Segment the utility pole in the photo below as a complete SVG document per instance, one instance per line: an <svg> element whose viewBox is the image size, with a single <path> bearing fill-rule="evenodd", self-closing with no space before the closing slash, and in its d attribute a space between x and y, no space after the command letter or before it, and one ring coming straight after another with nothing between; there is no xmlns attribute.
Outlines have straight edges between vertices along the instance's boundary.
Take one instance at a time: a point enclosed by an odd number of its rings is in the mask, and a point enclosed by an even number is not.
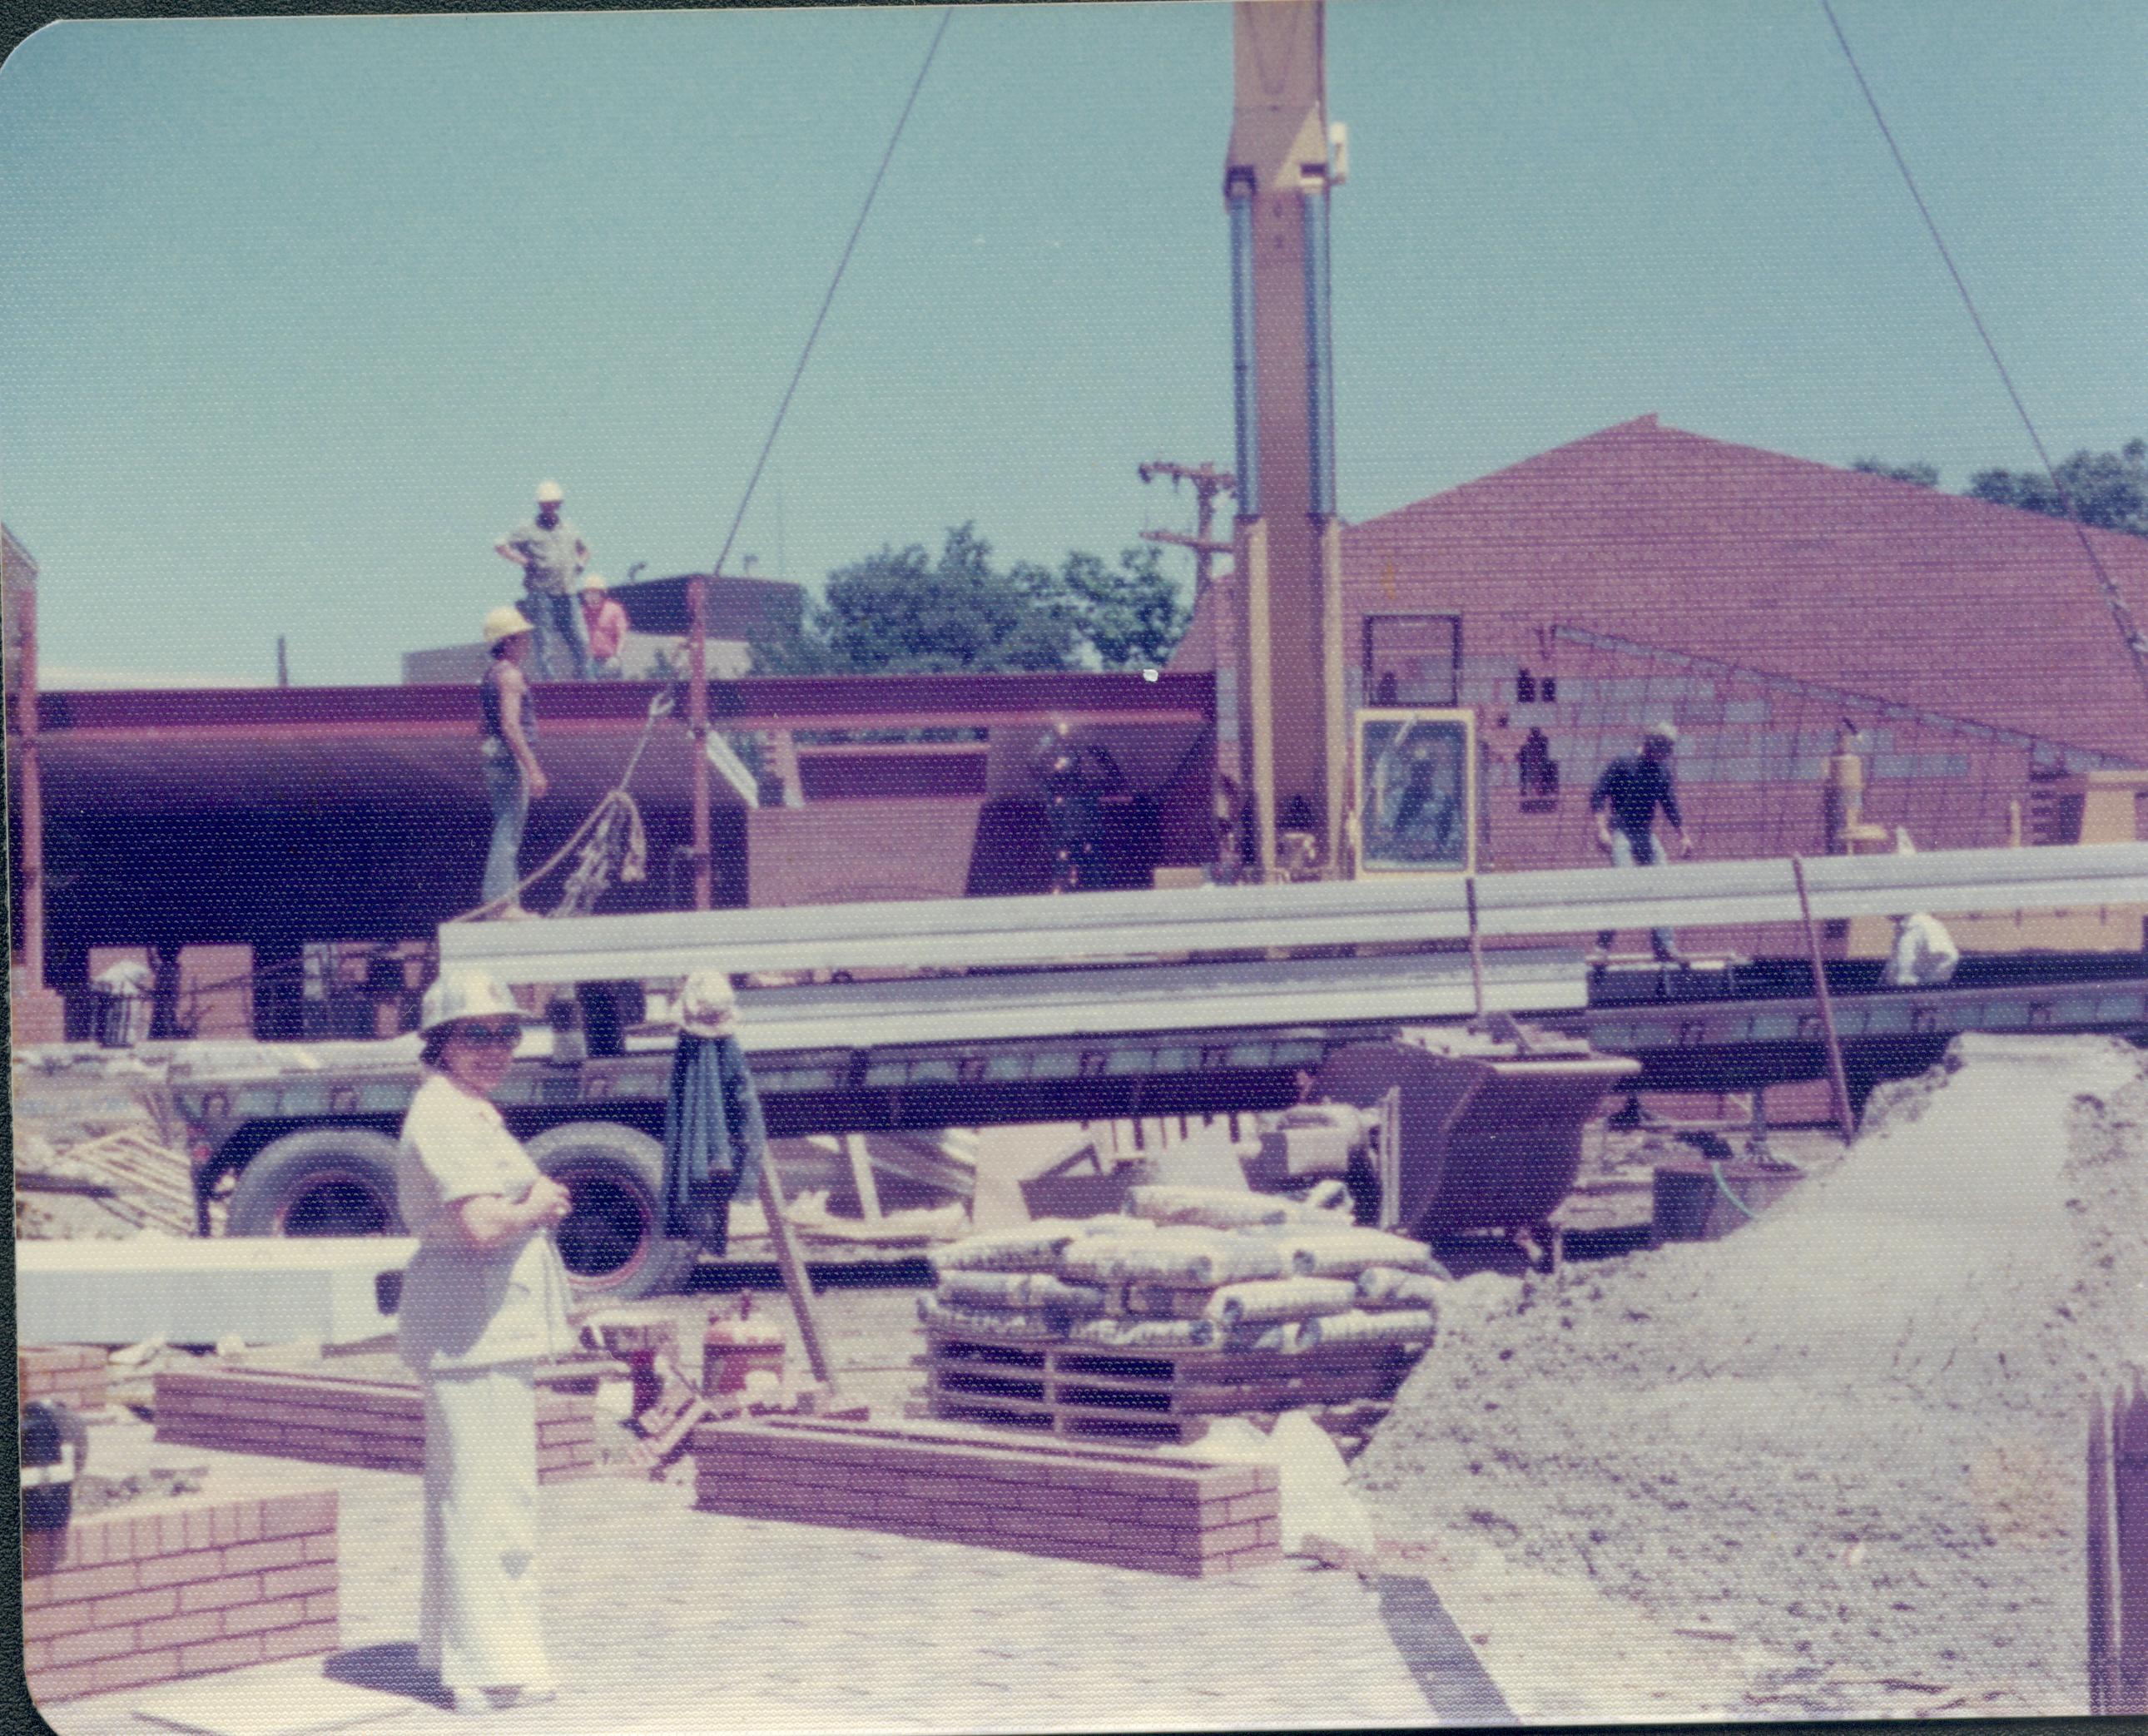
<svg viewBox="0 0 2148 1736"><path fill-rule="evenodd" d="M689 723L693 756L691 791L693 907L699 911L710 909L712 902L710 794L708 750L709 725L706 672L706 579L697 574L689 579L686 590L689 614Z"/></svg>
<svg viewBox="0 0 2148 1736"><path fill-rule="evenodd" d="M1142 531L1144 540L1190 548L1196 558L1196 601L1207 598L1214 645L1217 777L1213 806L1224 868L1234 871L1242 860L1239 830L1245 809L1238 698L1240 632L1236 577L1222 585L1212 582L1212 561L1216 555L1233 553L1235 543L1212 538L1217 496L1236 492L1237 477L1211 464L1187 465L1159 459L1140 464L1137 473L1143 484L1167 476L1176 490L1182 482L1191 482L1196 492L1197 516L1194 535L1161 529Z"/></svg>

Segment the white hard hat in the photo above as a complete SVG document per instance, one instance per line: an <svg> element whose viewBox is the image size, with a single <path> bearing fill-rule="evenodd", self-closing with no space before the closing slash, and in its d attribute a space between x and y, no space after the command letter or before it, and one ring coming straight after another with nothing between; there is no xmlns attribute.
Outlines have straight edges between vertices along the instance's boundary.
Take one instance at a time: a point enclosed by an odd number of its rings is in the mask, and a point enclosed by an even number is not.
<svg viewBox="0 0 2148 1736"><path fill-rule="evenodd" d="M1659 740L1674 746L1679 739L1678 730L1673 724L1667 720L1656 720L1647 725L1644 731L1644 740Z"/></svg>
<svg viewBox="0 0 2148 1736"><path fill-rule="evenodd" d="M718 1037L731 1034L736 1024L736 995L730 976L720 971L705 971L694 973L686 981L680 995L679 1010L680 1028L685 1033L705 1037Z"/></svg>
<svg viewBox="0 0 2148 1736"><path fill-rule="evenodd" d="M490 610L484 618L483 630L484 642L489 646L517 635L534 631L532 625L514 605L506 605Z"/></svg>
<svg viewBox="0 0 2148 1736"><path fill-rule="evenodd" d="M443 1026L463 1020L507 1016L528 1023L531 1016L515 1003L503 986L487 972L468 970L441 976L425 991L421 1005L420 1033L429 1033Z"/></svg>
<svg viewBox="0 0 2148 1736"><path fill-rule="evenodd" d="M535 499L538 504L559 504L564 500L564 493L560 484L554 480L547 479L540 483L536 490Z"/></svg>
<svg viewBox="0 0 2148 1736"><path fill-rule="evenodd" d="M594 572L590 572L584 574L579 581L578 589L583 591L594 590L608 591L609 582L602 574Z"/></svg>

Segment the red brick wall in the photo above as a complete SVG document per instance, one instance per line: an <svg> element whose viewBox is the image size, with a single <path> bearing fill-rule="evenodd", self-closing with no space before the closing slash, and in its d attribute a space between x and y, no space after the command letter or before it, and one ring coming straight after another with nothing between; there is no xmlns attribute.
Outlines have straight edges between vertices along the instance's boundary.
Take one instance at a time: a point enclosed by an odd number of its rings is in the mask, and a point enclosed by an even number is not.
<svg viewBox="0 0 2148 1736"><path fill-rule="evenodd" d="M695 1431L698 1508L740 1517L861 1528L1194 1577L1267 1564L1281 1559L1278 1473L1273 1467L1146 1462L1128 1453L1064 1446L986 1445L945 1436L875 1429L811 1429L771 1424L723 1424Z"/></svg>
<svg viewBox="0 0 2148 1736"><path fill-rule="evenodd" d="M234 1501L203 1497L141 1504L76 1522L62 1533L27 1534L24 1555L25 1664L31 1697L40 1704L299 1655L331 1652L338 1647L337 1491L326 1488Z"/></svg>
<svg viewBox="0 0 2148 1736"><path fill-rule="evenodd" d="M422 1392L415 1387L381 1382L330 1380L266 1370L212 1367L158 1372L154 1385L157 1440L213 1448L413 1473L422 1472L424 1425ZM539 1483L545 1483L590 1473L596 1461L593 1396L539 1389Z"/></svg>
<svg viewBox="0 0 2148 1736"><path fill-rule="evenodd" d="M25 1404L37 1400L56 1400L73 1410L85 1412L102 1409L107 1402L107 1350L93 1346L20 1347L18 1354L19 1402Z"/></svg>

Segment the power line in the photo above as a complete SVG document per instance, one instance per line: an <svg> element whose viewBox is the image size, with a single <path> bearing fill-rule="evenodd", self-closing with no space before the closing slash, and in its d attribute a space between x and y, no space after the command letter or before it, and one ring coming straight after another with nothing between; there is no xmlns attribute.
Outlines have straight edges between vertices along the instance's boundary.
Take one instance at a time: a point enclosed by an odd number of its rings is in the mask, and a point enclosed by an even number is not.
<svg viewBox="0 0 2148 1736"><path fill-rule="evenodd" d="M906 123L956 8L951 3L945 10L875 175L753 470L713 570L720 575L798 385L874 203Z"/></svg>
<svg viewBox="0 0 2148 1736"><path fill-rule="evenodd" d="M2068 491L1974 301L1839 23L1829 0L1818 0L1925 226L2048 476L2098 582L2130 658L2145 698L2148 698L2148 644L2115 585L2098 555Z"/></svg>

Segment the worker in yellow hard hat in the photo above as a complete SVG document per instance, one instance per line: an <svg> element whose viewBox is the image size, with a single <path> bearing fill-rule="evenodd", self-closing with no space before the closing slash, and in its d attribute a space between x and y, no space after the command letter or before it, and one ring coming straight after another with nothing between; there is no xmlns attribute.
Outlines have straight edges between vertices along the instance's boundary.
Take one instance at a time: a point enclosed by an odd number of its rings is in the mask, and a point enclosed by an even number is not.
<svg viewBox="0 0 2148 1736"><path fill-rule="evenodd" d="M535 723L530 685L525 672L534 637L530 621L516 608L508 605L493 610L484 620L484 635L491 654L479 685L482 767L494 823L484 871L482 895L489 914L510 918L529 916L519 898L519 853L529 802L545 795L550 782L533 752Z"/></svg>
<svg viewBox="0 0 2148 1736"><path fill-rule="evenodd" d="M536 635L534 667L543 679L588 678L588 655L575 591L575 579L589 563L590 550L574 526L560 514L565 492L558 483L547 479L537 489L535 517L495 543L495 553L522 567L525 590L524 606Z"/></svg>

